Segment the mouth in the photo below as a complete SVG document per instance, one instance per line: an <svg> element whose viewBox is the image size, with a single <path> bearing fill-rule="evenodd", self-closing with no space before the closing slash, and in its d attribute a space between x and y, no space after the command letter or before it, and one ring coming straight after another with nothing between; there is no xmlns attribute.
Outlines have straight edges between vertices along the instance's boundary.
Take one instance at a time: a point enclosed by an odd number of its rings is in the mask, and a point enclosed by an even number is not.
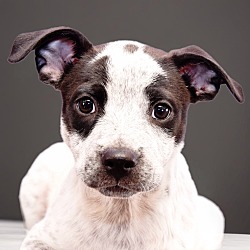
<svg viewBox="0 0 250 250"><path fill-rule="evenodd" d="M98 189L100 193L101 193L106 196L110 197L123 198L127 198L131 196L136 193L136 192L130 189L125 188L118 185L114 185L116 186L103 187Z"/></svg>

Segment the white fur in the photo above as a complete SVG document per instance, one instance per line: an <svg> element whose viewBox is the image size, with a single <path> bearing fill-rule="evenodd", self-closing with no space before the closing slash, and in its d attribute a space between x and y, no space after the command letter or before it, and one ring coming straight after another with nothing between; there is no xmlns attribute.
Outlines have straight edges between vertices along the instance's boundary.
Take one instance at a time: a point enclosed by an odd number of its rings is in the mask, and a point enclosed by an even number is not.
<svg viewBox="0 0 250 250"><path fill-rule="evenodd" d="M19 197L21 201L21 206L23 214L26 219L25 221L27 229L30 229L32 226L43 218L50 203L55 197L57 193L60 188L61 183L68 173L70 167L74 165L74 160L72 154L66 145L62 143L57 143L44 151L38 156L34 162L26 175L23 179L21 185L21 191Z"/></svg>
<svg viewBox="0 0 250 250"><path fill-rule="evenodd" d="M176 145L174 138L152 123L148 117L147 111L149 104L144 92L145 87L153 81L154 77L160 74L167 76L155 60L143 51L143 44L134 43L140 48L132 54L124 52L123 47L128 42L115 42L109 44L91 63L105 55L109 55L107 91L108 100L105 106L105 115L99 119L92 132L84 139L75 132L69 132L62 119L61 124L61 133L65 143L54 145L42 153L34 163L28 174L23 180L20 193L21 202L27 225L31 229L22 245L22 250L33 249L59 249L64 250L73 249L96 250L100 249L119 250L214 250L219 249L223 235L224 225L223 216L217 206L203 197L198 196L197 191L190 175L187 164L181 153L183 143ZM89 183L103 174L101 169L100 154L106 149L112 147L127 147L142 156L137 168L138 180L129 179L128 186L140 191L128 198L119 198L107 197L101 194L95 189L89 187Z"/></svg>

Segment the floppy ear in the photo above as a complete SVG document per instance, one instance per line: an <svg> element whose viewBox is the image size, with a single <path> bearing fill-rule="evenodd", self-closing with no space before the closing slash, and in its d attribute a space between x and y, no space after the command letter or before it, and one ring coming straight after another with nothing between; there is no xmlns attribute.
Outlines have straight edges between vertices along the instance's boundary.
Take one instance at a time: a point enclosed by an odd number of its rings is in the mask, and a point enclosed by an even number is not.
<svg viewBox="0 0 250 250"><path fill-rule="evenodd" d="M244 98L242 88L240 84L231 78L215 60L206 52L200 48L196 46L189 46L179 49L170 51L169 55L178 69L180 74L184 80L188 89L189 89L191 96L191 102L196 103L194 102L205 100L209 100L213 99L219 90L221 84L226 84L231 92L239 102L243 102Z"/></svg>
<svg viewBox="0 0 250 250"><path fill-rule="evenodd" d="M91 43L79 32L73 29L66 27L60 26L62 27L58 27L27 33L23 33L17 36L14 42L8 61L11 63L15 63L20 61L26 57L32 50L35 50L37 71L38 70L41 81L52 85L56 88L60 88L60 83L63 77L65 71L75 64L82 55L88 51L93 47Z"/></svg>

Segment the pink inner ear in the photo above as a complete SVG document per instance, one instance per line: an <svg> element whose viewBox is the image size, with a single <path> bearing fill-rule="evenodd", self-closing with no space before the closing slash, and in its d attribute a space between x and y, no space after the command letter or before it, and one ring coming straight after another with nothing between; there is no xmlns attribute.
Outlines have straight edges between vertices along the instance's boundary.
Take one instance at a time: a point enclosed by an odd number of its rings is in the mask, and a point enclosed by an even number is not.
<svg viewBox="0 0 250 250"><path fill-rule="evenodd" d="M48 44L48 48L53 51L56 52L57 56L61 57L61 58L65 64L72 62L73 57L74 59L75 53L74 49L75 43L71 40L69 40L65 38L63 38L59 40L56 40Z"/></svg>
<svg viewBox="0 0 250 250"><path fill-rule="evenodd" d="M63 73L66 66L67 65L71 63L76 63L78 59L75 56L75 42L66 38L62 38L51 42L49 43L45 46L40 49L37 54L37 60L39 71L41 77L45 82L45 78L47 82L55 82L59 81Z"/></svg>
<svg viewBox="0 0 250 250"><path fill-rule="evenodd" d="M188 76L190 86L194 88L197 96L203 95L206 94L213 94L217 92L216 87L212 84L211 83L211 79L216 76L216 74L213 70L209 70L206 66L207 65L200 63L202 64L188 64L184 66L179 69L181 76Z"/></svg>

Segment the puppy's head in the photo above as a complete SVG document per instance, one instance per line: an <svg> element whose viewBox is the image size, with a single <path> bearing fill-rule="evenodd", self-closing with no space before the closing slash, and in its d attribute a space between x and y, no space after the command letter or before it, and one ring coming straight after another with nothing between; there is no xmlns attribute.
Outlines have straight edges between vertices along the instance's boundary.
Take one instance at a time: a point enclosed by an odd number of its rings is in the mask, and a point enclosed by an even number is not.
<svg viewBox="0 0 250 250"><path fill-rule="evenodd" d="M227 74L210 55L198 47L191 46L167 52L136 42L128 41L119 41L97 46L93 46L86 37L77 31L66 27L58 27L50 29L21 34L15 40L9 60L13 63L22 60L31 50L35 49L37 70L42 81L53 86L61 91L63 101L61 125L61 132L64 140L72 150L74 156L78 175L86 185L99 191L106 196L121 197L128 197L140 192L145 192L158 189L166 177L175 154L180 151L185 134L187 111L190 103L213 99L219 90L221 84L225 84L239 102L243 102L243 93L240 85L231 78Z"/></svg>

